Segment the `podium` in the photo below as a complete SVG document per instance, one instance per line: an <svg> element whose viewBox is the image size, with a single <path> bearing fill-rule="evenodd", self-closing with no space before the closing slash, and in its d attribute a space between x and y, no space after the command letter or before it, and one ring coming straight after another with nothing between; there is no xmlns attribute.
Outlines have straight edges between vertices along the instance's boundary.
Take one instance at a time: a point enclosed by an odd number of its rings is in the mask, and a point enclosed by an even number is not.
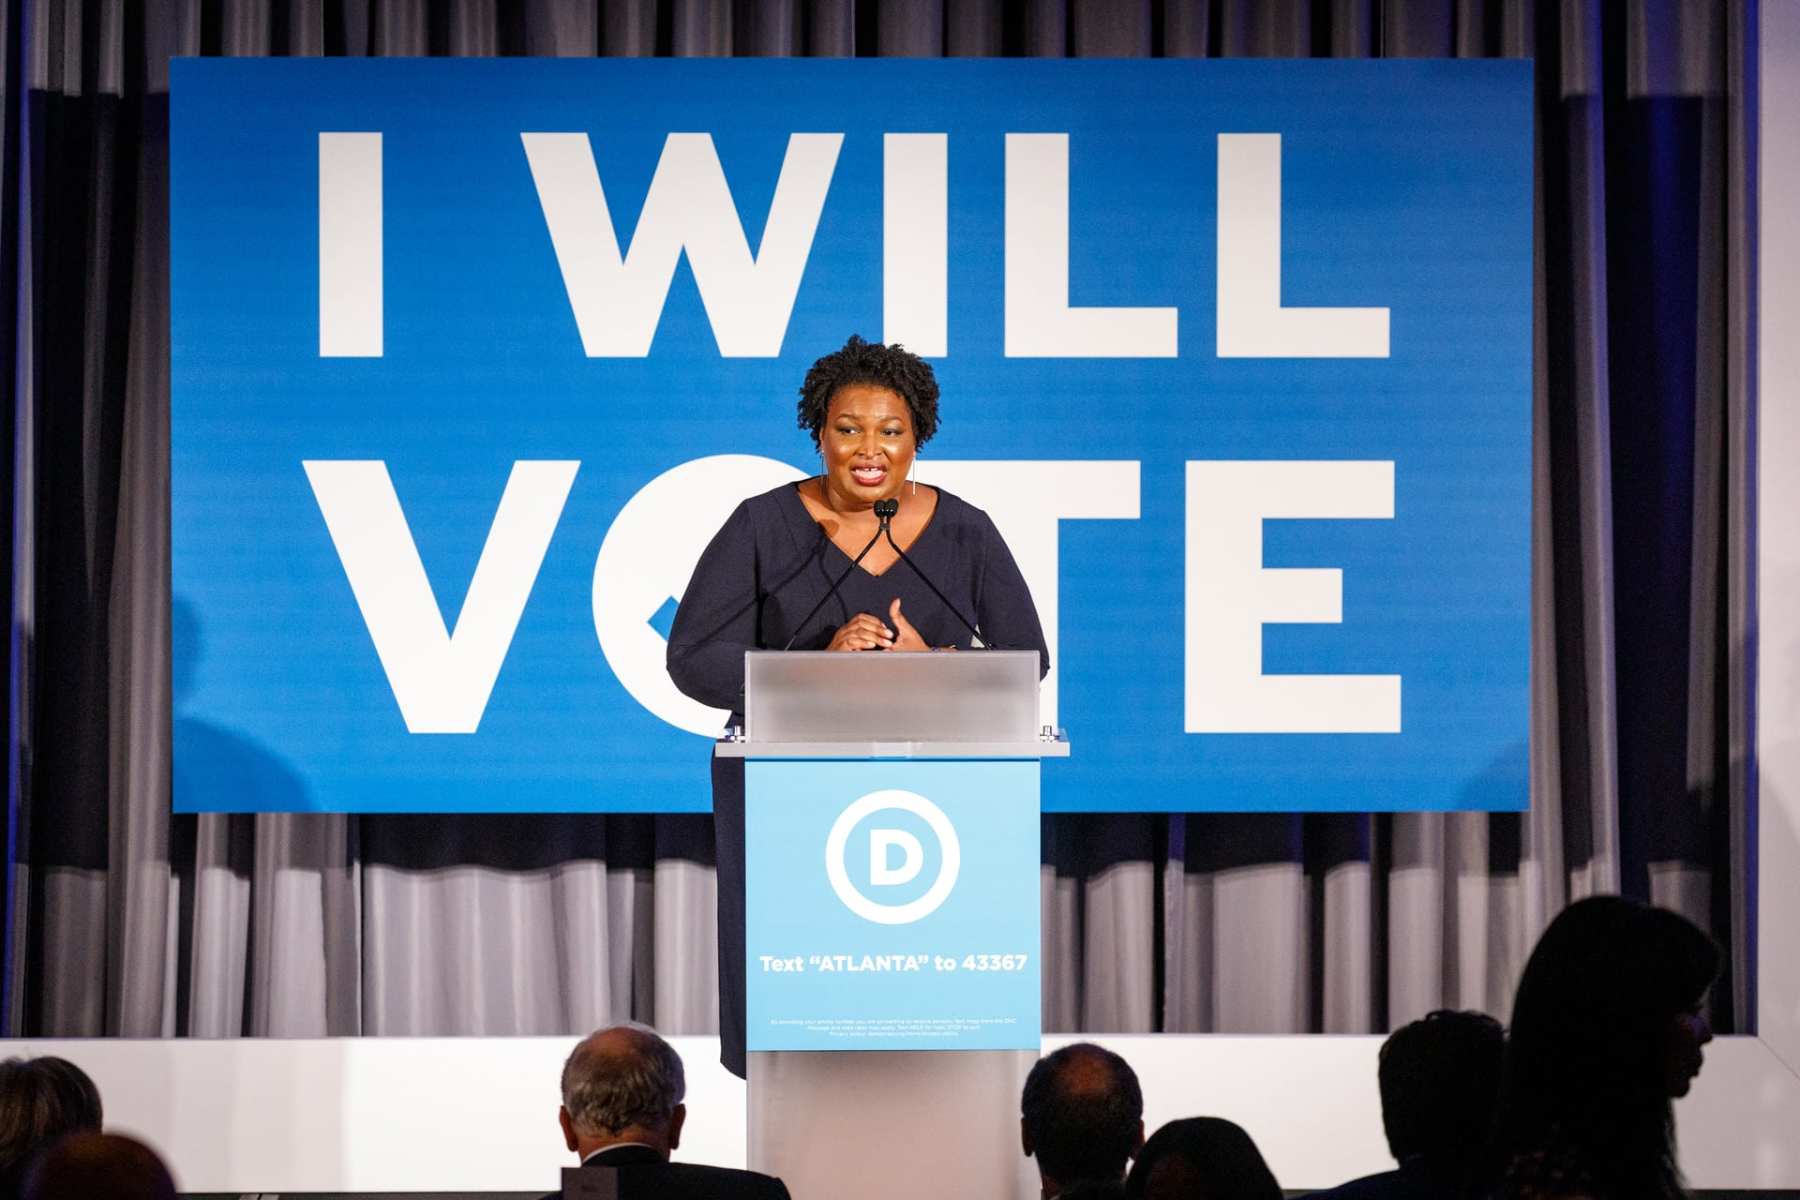
<svg viewBox="0 0 1800 1200"><path fill-rule="evenodd" d="M746 957L750 1167L783 1177L795 1196L917 1197L923 1195L1036 1196L1036 1174L1018 1145L1018 1096L1041 1041L1039 762L1068 755L1068 743L1038 726L1038 656L1034 650L911 654L747 653L744 728L716 745L716 754L746 760Z"/></svg>

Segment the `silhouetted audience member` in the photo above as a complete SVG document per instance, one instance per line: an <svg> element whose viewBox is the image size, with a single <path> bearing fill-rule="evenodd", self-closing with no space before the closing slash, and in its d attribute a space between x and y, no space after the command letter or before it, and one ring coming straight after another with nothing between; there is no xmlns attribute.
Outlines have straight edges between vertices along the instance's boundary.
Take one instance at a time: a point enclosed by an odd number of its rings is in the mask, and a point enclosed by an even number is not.
<svg viewBox="0 0 1800 1200"><path fill-rule="evenodd" d="M1707 934L1678 914L1613 896L1584 899L1563 910L1547 928L1525 967L1514 1002L1497 1115L1497 1150L1504 1174L1498 1194L1504 1200L1668 1200L1686 1195L1675 1152L1671 1099L1686 1094L1703 1061L1702 1047L1712 1036L1700 1006L1721 965L1720 951Z"/></svg>
<svg viewBox="0 0 1800 1200"><path fill-rule="evenodd" d="M21 1200L176 1200L176 1188L169 1171L156 1153L140 1141L121 1135L90 1132L68 1135L44 1152L26 1175Z"/></svg>
<svg viewBox="0 0 1800 1200"><path fill-rule="evenodd" d="M1123 1200L1127 1195L1123 1181L1097 1181L1092 1180L1079 1182L1065 1189L1058 1194L1058 1200Z"/></svg>
<svg viewBox="0 0 1800 1200"><path fill-rule="evenodd" d="M1135 1073L1121 1057L1095 1044L1074 1043L1038 1060L1029 1074L1021 1095L1021 1141L1024 1154L1036 1160L1044 1198L1061 1197L1078 1185L1120 1183L1128 1163L1143 1143L1142 1093Z"/></svg>
<svg viewBox="0 0 1800 1200"><path fill-rule="evenodd" d="M1195 1117L1168 1122L1146 1141L1137 1156L1124 1190L1131 1200L1281 1200L1283 1192L1250 1135L1232 1121L1211 1117Z"/></svg>
<svg viewBox="0 0 1800 1200"><path fill-rule="evenodd" d="M1500 1080L1505 1035L1500 1024L1486 1013L1438 1010L1393 1032L1380 1050L1378 1073L1384 1129L1390 1151L1400 1168L1354 1181L1317 1195L1342 1200L1415 1200L1483 1196L1492 1182L1487 1149Z"/></svg>
<svg viewBox="0 0 1800 1200"><path fill-rule="evenodd" d="M565 1063L561 1082L562 1102L559 1118L567 1148L580 1156L582 1168L615 1168L620 1200L789 1200L789 1192L779 1179L746 1170L670 1162L670 1153L677 1148L686 1116L684 1067L678 1053L653 1030L638 1024L622 1024L598 1031L577 1045Z"/></svg>
<svg viewBox="0 0 1800 1200"><path fill-rule="evenodd" d="M0 1200L10 1200L18 1195L22 1178L34 1154L70 1133L100 1130L102 1119L101 1098L93 1082L80 1068L62 1058L47 1056L33 1059L13 1058L0 1062Z"/></svg>

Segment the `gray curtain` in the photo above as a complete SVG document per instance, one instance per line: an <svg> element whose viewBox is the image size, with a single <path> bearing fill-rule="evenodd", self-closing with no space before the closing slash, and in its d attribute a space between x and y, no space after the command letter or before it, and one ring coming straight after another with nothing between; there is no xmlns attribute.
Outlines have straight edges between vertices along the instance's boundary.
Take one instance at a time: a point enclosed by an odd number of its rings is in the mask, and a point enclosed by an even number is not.
<svg viewBox="0 0 1800 1200"><path fill-rule="evenodd" d="M6 1029L11 1034L161 1036L567 1034L629 1016L678 1034L717 1028L708 817L170 817L171 746L190 734L177 711L184 668L169 656L167 66L170 55L940 55L1533 57L1537 74L1533 643L1529 814L1047 816L1044 820L1045 1027L1089 1031L1376 1032L1443 1005L1504 1013L1534 935L1571 898L1620 889L1677 908L1716 933L1732 963L1713 1000L1719 1028L1750 1029L1750 672L1754 3L1488 0L617 0L224 0L3 0L6 180L0 258L17 367L0 380L14 415L9 496L13 530Z"/></svg>

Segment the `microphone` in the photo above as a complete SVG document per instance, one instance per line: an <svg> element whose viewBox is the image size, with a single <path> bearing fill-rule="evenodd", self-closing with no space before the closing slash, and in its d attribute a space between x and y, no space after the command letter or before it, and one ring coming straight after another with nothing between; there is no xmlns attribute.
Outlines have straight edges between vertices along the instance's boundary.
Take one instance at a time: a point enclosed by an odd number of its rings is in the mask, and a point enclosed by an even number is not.
<svg viewBox="0 0 1800 1200"><path fill-rule="evenodd" d="M876 502L874 510L881 523L876 536L884 535L900 559L920 578L947 609L970 631L976 647L983 648L985 643L979 630L949 599L937 586L907 555L892 535L890 522L898 509L898 501L890 499Z"/></svg>
<svg viewBox="0 0 1800 1200"><path fill-rule="evenodd" d="M794 631L782 649L786 651L790 650L801 632L827 601L837 594L841 585L880 539L887 526L887 517L883 517L880 527L851 562L832 583L827 591L799 623L795 626ZM876 502L875 511L880 516L884 505L888 506L888 516L897 511L898 505L895 500Z"/></svg>

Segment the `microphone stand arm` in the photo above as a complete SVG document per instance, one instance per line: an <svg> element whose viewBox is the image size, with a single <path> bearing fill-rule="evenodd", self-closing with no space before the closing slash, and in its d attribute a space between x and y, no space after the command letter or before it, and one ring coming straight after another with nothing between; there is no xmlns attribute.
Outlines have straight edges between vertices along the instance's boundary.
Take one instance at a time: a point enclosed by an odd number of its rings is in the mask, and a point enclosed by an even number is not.
<svg viewBox="0 0 1800 1200"><path fill-rule="evenodd" d="M791 650L794 643L810 621L831 597L837 594L839 589L851 572L859 565L881 537L886 525L885 520L882 525L849 564L832 583L826 592L800 622L795 627L794 632L783 647L783 651Z"/></svg>
<svg viewBox="0 0 1800 1200"><path fill-rule="evenodd" d="M926 574L914 564L892 535L888 520L884 516L877 536L884 534L899 558L903 562L922 580L936 597L971 633L976 648L985 648L985 642L979 630L948 598Z"/></svg>

